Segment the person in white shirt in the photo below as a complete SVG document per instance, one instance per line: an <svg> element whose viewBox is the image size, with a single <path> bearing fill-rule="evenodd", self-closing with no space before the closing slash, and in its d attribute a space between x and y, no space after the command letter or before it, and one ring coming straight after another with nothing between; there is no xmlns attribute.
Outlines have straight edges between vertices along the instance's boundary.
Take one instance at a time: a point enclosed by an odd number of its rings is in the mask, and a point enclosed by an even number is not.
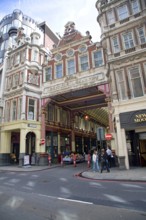
<svg viewBox="0 0 146 220"><path fill-rule="evenodd" d="M112 153L111 148L108 144L106 152L107 154L108 164L110 168L111 166L111 161Z"/></svg>

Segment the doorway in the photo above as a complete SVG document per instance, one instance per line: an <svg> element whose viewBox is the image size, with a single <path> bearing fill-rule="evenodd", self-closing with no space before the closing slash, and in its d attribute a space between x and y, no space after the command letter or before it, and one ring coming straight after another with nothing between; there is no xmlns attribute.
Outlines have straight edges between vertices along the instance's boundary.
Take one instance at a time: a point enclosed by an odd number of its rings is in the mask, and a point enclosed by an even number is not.
<svg viewBox="0 0 146 220"><path fill-rule="evenodd" d="M140 154L140 158L141 166L146 166L146 140L140 140L140 149L139 147Z"/></svg>
<svg viewBox="0 0 146 220"><path fill-rule="evenodd" d="M33 155L31 154L35 153L35 148L36 140L36 136L33 132L29 132L28 134L27 132L26 139L26 153L25 151L26 155Z"/></svg>

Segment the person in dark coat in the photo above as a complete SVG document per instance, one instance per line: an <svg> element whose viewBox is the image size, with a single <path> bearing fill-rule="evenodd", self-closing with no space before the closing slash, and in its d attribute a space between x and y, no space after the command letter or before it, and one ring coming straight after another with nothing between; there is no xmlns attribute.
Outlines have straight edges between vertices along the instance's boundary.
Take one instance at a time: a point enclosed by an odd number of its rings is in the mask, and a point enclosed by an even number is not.
<svg viewBox="0 0 146 220"><path fill-rule="evenodd" d="M108 163L108 156L105 150L106 149L101 149L101 152L99 156L100 166L101 167L100 172L102 173L104 169L105 166L107 171L107 172L111 172L110 171Z"/></svg>

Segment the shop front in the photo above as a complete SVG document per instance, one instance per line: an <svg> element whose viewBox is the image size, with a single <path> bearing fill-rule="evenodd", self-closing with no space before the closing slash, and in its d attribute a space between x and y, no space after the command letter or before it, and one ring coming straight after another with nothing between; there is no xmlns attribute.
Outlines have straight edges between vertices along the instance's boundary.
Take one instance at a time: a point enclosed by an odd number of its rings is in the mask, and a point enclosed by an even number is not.
<svg viewBox="0 0 146 220"><path fill-rule="evenodd" d="M127 150L128 154L129 164L131 166L146 166L146 109L142 110L123 113L120 114L120 120L121 128L123 128L125 129Z"/></svg>

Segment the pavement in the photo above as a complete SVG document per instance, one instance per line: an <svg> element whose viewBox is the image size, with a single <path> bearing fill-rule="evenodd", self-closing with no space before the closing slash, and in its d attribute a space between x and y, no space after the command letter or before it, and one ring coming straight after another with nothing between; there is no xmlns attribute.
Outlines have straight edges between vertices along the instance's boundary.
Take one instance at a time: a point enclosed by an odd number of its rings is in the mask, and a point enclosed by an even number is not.
<svg viewBox="0 0 146 220"><path fill-rule="evenodd" d="M115 167L111 168L109 173L107 173L105 169L102 173L98 172L93 172L91 168L87 168L86 165L82 167L83 172L82 170L81 172L76 174L76 176L77 176L88 179L97 180L119 181L130 181L145 182L146 184L146 167L133 167L128 170L117 168L119 167ZM21 166L21 167L17 165L5 166L0 166L0 172L7 172L5 171L14 172L35 172L49 169L56 168L62 166L59 164L55 164L57 165L47 166ZM76 172L78 172L77 169ZM67 164L66 166L68 166Z"/></svg>

